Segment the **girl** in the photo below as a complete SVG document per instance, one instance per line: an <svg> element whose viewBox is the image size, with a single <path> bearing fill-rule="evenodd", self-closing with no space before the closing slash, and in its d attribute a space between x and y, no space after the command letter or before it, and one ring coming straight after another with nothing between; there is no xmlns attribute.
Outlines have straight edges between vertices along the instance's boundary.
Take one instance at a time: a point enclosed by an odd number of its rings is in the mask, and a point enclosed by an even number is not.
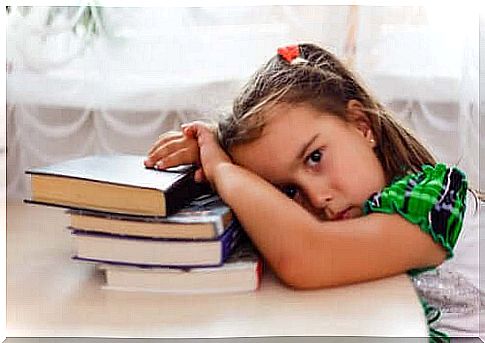
<svg viewBox="0 0 485 343"><path fill-rule="evenodd" d="M149 152L145 163L146 167L165 168L187 163L196 163L202 167L195 173L198 181L206 179L233 210L250 237L280 279L292 287L306 289L341 285L385 277L408 271L423 289L440 280L441 274L433 274L431 278L420 277L452 257L461 232L466 206L467 181L463 172L456 168L438 164L422 144L394 120L391 115L338 59L323 49L311 44L301 44L278 49L278 53L251 78L235 101L232 114L220 121L217 128L200 122L182 125L182 132L172 132L162 135ZM468 308L465 314L478 317L478 287L471 287L471 297L465 300ZM436 319L439 309L431 306L431 300L422 299L429 320ZM448 279L451 292L461 290L452 277ZM431 336L446 336L431 327ZM438 307L444 298L438 296Z"/></svg>

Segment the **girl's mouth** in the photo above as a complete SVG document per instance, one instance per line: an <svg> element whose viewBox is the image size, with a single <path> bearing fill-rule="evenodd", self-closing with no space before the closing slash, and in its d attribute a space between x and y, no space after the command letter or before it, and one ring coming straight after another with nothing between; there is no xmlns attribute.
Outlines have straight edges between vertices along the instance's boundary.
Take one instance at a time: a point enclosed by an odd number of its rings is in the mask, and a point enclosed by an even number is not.
<svg viewBox="0 0 485 343"><path fill-rule="evenodd" d="M349 207L348 208L338 213L334 220L341 220L350 219L352 216L351 209L353 208Z"/></svg>

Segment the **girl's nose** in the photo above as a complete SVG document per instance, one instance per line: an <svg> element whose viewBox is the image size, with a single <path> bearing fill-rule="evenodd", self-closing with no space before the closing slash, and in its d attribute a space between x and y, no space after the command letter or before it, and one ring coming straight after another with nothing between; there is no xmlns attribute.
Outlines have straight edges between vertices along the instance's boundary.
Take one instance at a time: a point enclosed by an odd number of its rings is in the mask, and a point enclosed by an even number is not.
<svg viewBox="0 0 485 343"><path fill-rule="evenodd" d="M307 194L309 200L312 206L317 209L322 209L326 208L333 197L332 196L331 191L329 188L317 187L317 185L314 185L313 188L308 189Z"/></svg>
<svg viewBox="0 0 485 343"><path fill-rule="evenodd" d="M330 194L326 194L327 192L325 194L321 193L314 192L315 194L310 195L310 201L312 205L313 206L318 209L322 209L327 207L332 198Z"/></svg>

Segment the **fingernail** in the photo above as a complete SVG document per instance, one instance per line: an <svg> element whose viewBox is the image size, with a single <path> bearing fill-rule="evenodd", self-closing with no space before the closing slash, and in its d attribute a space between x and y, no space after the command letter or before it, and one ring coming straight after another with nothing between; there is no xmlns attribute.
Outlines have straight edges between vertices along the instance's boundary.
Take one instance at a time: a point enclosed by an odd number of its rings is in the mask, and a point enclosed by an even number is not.
<svg viewBox="0 0 485 343"><path fill-rule="evenodd" d="M157 169L162 169L164 164L164 162L162 161L158 161L156 165Z"/></svg>

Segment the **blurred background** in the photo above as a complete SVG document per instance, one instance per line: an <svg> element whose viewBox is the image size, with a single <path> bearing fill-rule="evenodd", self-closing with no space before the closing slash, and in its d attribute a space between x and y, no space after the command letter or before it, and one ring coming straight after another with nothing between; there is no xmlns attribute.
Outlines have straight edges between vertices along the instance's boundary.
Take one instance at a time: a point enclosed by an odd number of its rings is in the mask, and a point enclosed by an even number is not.
<svg viewBox="0 0 485 343"><path fill-rule="evenodd" d="M394 110L397 117L429 146L439 160L459 166L467 172L472 185L478 188L479 144L478 106L479 98L479 19L475 9L462 6L280 6L222 7L99 7L87 3L82 6L60 7L7 7L7 112L7 146L0 149L7 157L7 200L26 198L30 191L25 169L95 153L126 153L145 154L160 132L178 128L181 123L200 118L208 118L231 110L231 101L250 74L277 52L277 47L298 42L313 42L330 49L361 75L380 100Z"/></svg>

